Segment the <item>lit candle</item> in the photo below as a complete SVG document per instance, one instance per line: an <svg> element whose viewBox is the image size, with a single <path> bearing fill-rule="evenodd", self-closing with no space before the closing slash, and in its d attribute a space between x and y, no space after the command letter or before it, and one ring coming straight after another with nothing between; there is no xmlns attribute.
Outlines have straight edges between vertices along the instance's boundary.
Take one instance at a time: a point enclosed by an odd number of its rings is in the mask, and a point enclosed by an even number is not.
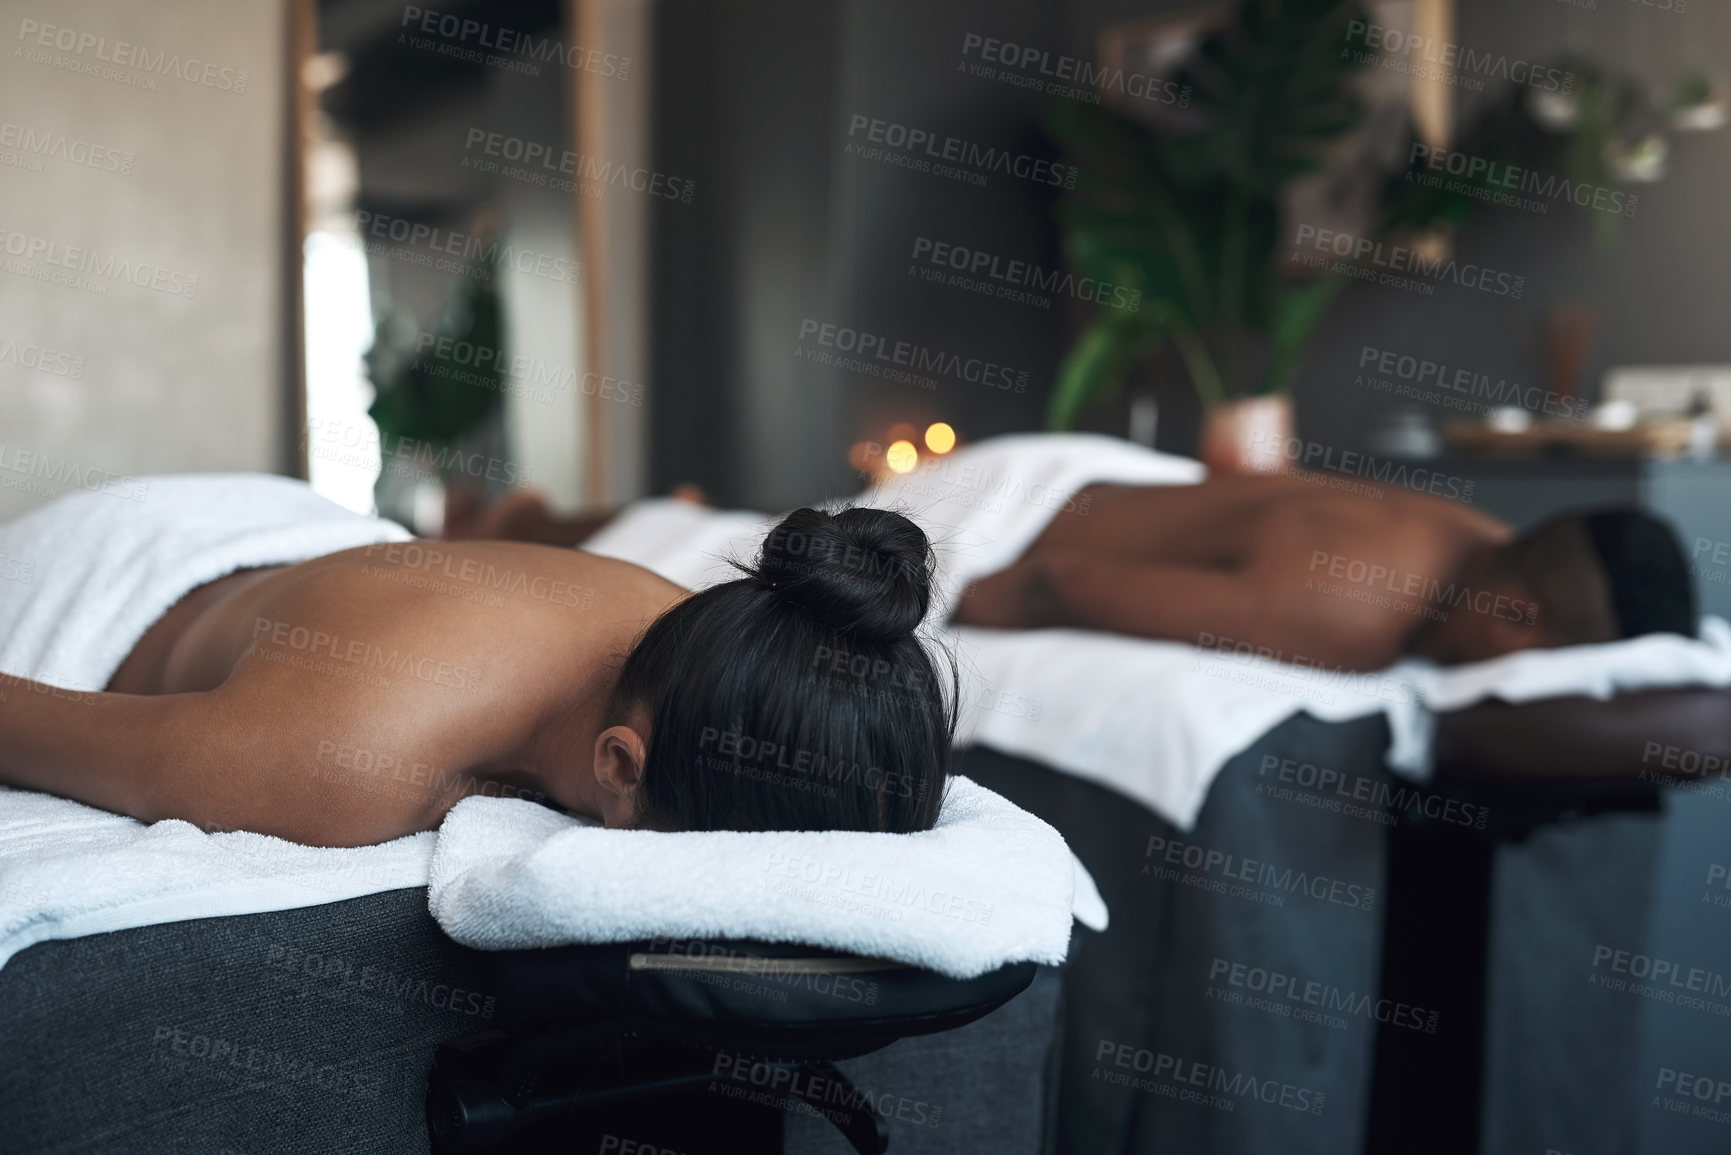
<svg viewBox="0 0 1731 1155"><path fill-rule="evenodd" d="M908 473L914 469L918 460L918 451L911 441L903 439L893 442L886 452L886 462L890 469L897 473Z"/></svg>

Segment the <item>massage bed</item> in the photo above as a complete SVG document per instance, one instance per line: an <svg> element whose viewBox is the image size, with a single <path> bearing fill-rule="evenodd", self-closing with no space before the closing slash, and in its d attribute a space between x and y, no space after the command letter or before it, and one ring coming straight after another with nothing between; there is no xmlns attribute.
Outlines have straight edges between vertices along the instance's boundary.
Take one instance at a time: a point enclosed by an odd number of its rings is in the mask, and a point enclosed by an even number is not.
<svg viewBox="0 0 1731 1155"><path fill-rule="evenodd" d="M147 824L46 794L0 787L0 1148L33 1151L360 1151L617 1149L623 1152L773 1150L1019 1151L1046 1150L1058 985L1076 919L1103 927L1107 911L1053 829L973 783L953 778L934 829L896 838L847 831L662 833L608 830L525 799L473 796L453 807L439 828L373 846L318 849L244 831L205 831L177 819ZM347 513L283 478L152 478L143 511L105 493L83 493L0 526L0 548L34 563L36 581L0 599L0 668L64 696L102 687L141 631L191 588L242 567L285 563L408 537L399 527ZM338 805L346 788L393 788L363 779L325 779ZM858 881L882 887L859 902Z"/></svg>
<svg viewBox="0 0 1731 1155"><path fill-rule="evenodd" d="M1259 738L1218 775L1196 825L1187 831L1108 790L1032 761L979 747L964 753L962 770L1053 823L1077 849L1114 915L1106 932L1079 940L1065 973L1065 1041L1059 1112L1060 1152L1351 1152L1362 1151L1377 1023L1364 1015L1329 1015L1345 1025L1323 1025L1209 998L1209 991L1248 998L1255 992L1210 974L1216 960L1326 983L1343 994L1377 996L1385 828L1257 793L1263 757L1289 759L1387 779L1379 764L1387 741L1380 718L1330 724L1300 715ZM1313 899L1273 887L1253 887L1257 898L1236 897L1148 874L1150 838L1242 855L1360 888L1357 905ZM1174 1062L1216 1069L1227 1089L1213 1104L1179 1099L1177 1081L1158 1092L1116 1085L1102 1078L1113 1066L1100 1058L1103 1041L1173 1057ZM1312 1092L1309 1109L1260 1100L1249 1081ZM1267 904L1284 895L1284 908Z"/></svg>
<svg viewBox="0 0 1731 1155"><path fill-rule="evenodd" d="M439 1047L508 1024L512 997L523 1000L523 982L497 983L497 956L453 943L429 916L426 890L404 888L317 907L169 923L39 944L19 953L0 973L0 1148L20 1152L382 1152L428 1152L427 1081ZM885 1114L893 1152L992 1151L1039 1153L1052 1120L1048 1094L1057 1014L1057 971L1041 967L1021 993L968 1026L904 1040L839 1065ZM652 1114L618 1140L681 1152L733 1153L738 1135L683 1136ZM852 1151L828 1120L804 1112L785 1115L786 1150L813 1154ZM549 1127L561 1150L595 1150L604 1134L579 1147L582 1122L562 1116ZM544 1016L583 1000L567 995L540 1008Z"/></svg>
<svg viewBox="0 0 1731 1155"><path fill-rule="evenodd" d="M243 832L210 835L172 820L148 826L43 795L0 791L0 1067L0 1133L21 1150L546 1151L615 1142L657 1152L846 1151L1050 1150L1058 982L1077 918L1098 928L1106 912L1055 830L966 779L954 778L934 829L893 839L850 831L668 834L604 830L526 800L473 797L455 806L438 830L354 850L314 850ZM87 868L88 884L63 885L66 863ZM331 903L315 899L357 885L368 893ZM192 905L224 910L222 917L188 918ZM419 874L426 886L381 885Z"/></svg>
<svg viewBox="0 0 1731 1155"><path fill-rule="evenodd" d="M1098 881L1114 920L1103 934L1083 937L1065 970L1065 1044L1059 1108L1060 1152L1131 1152L1170 1149L1203 1152L1517 1153L1526 1151L1625 1152L1639 1121L1639 1002L1608 997L1586 985L1594 943L1644 944L1664 820L1649 797L1564 790L1525 799L1502 789L1435 792L1488 810L1488 827L1402 816L1394 826L1273 797L1260 770L1267 758L1336 768L1398 791L1406 784L1381 766L1387 738L1381 718L1329 724L1300 714L1263 735L1223 769L1195 826L1185 831L1121 797L1036 762L980 748L964 752L963 771L1058 826ZM1209 847L1252 847L1262 860L1375 889L1371 910L1291 896L1283 908L1142 875L1151 836ZM1243 1100L1228 1111L1101 1082L1097 1055L1103 1038L1326 1095L1319 1115ZM1272 994L1249 967L1325 988L1308 1002ZM1713 1137L1658 1150L1712 1152ZM1731 1066L1731 1040L1721 1040L1722 1065Z"/></svg>
<svg viewBox="0 0 1731 1155"><path fill-rule="evenodd" d="M1691 1010L1681 988L1644 999L1588 980L1614 977L1612 949L1712 968L1731 953L1731 920L1692 917L1693 935L1654 924L1679 827L1722 826L1731 783L1731 694L1701 689L1623 694L1609 701L1561 697L1516 706L1493 702L1441 718L1434 741L1436 784L1420 792L1385 767L1386 719L1328 723L1300 714L1259 736L1221 770L1195 825L1185 830L1117 794L1036 761L980 747L963 752L962 771L1054 823L1081 855L1114 913L1111 927L1080 942L1066 969L1066 1045L1060 1104L1060 1151L1081 1152L1157 1150L1371 1152L1376 1155L1667 1152L1707 1154L1725 1149L1719 1125L1651 1106L1659 1069L1691 1060L1705 1070L1731 1070L1731 1034L1720 1011ZM1142 875L1151 836L1211 847L1253 847L1260 858L1376 887L1374 911L1300 900L1273 907ZM1104 1084L1095 1077L1103 1037L1325 1092L1326 1108L1316 1117L1245 1104L1230 1113ZM1241 1003L1205 998L1222 958L1328 986L1317 1001L1270 997L1289 1014L1250 1004L1252 979L1240 976ZM1652 781L1656 734L1686 736L1709 780ZM1305 797L1279 794L1280 767L1310 765L1346 777ZM1315 804L1385 792L1375 818ZM1698 870L1670 906L1707 903ZM1328 1003L1356 1005L1357 1015L1329 1009Z"/></svg>

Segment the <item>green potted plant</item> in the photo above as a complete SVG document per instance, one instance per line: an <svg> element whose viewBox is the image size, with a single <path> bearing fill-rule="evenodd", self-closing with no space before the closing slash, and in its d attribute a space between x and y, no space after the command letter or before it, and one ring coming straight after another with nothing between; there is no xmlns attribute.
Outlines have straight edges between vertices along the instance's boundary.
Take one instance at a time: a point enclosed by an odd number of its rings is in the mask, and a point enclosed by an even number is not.
<svg viewBox="0 0 1731 1155"><path fill-rule="evenodd" d="M415 491L431 487L442 492L445 505L465 507L485 500L484 479L489 471L466 468L478 451L486 456L500 439L505 363L502 307L493 267L471 261L449 291L439 319L428 331L390 316L381 322L365 361L377 396L367 411L379 428L382 469L376 488L379 510L428 533L439 527L418 524Z"/></svg>
<svg viewBox="0 0 1731 1155"><path fill-rule="evenodd" d="M1245 431L1255 429L1291 430L1288 392L1310 339L1345 281L1336 274L1299 281L1287 273L1283 194L1295 179L1318 168L1328 147L1357 126L1364 112L1352 76L1361 65L1344 47L1343 32L1362 15L1357 4L1340 0L1241 0L1231 22L1203 39L1181 76L1194 95L1182 129L1161 131L1104 106L1074 103L1052 106L1047 125L1080 175L1058 210L1067 258L1080 274L1141 291L1140 309L1102 309L1091 318L1060 368L1048 411L1049 427L1067 428L1087 405L1116 391L1132 366L1165 346L1174 350L1205 409L1203 458L1216 468L1247 468Z"/></svg>
<svg viewBox="0 0 1731 1155"><path fill-rule="evenodd" d="M1193 91L1190 113L1158 128L1103 106L1053 102L1047 126L1079 174L1058 212L1067 259L1079 273L1141 292L1139 310L1101 308L1091 316L1060 367L1046 417L1050 428L1068 428L1087 406L1118 391L1133 367L1165 347L1174 351L1205 409L1200 456L1215 469L1276 468L1279 460L1257 459L1246 441L1278 446L1278 439L1246 435L1291 430L1289 390L1312 338L1347 279L1335 273L1304 279L1290 275L1282 210L1293 182L1318 168L1332 146L1356 129L1364 115L1352 74L1376 55L1342 34L1362 17L1357 4L1340 0L1240 0L1231 19L1201 41L1179 79ZM1582 213L1599 245L1607 245L1640 199L1625 187L1661 179L1668 146L1665 117L1649 105L1637 84L1583 60L1563 60L1571 85L1555 91L1515 86L1483 109L1451 148L1466 155L1543 174L1542 189L1565 188L1577 207L1585 187L1593 208ZM1412 161L1388 174L1364 235L1442 241L1505 191L1483 166L1439 184ZM1670 131L1710 130L1723 124L1731 101L1709 77L1686 76L1669 101Z"/></svg>

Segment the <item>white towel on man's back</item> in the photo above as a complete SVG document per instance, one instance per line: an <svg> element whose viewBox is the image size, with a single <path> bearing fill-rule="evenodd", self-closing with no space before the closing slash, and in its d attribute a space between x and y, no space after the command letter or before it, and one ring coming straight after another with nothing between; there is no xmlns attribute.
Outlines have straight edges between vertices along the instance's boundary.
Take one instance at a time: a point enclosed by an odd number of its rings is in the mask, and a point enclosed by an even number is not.
<svg viewBox="0 0 1731 1155"><path fill-rule="evenodd" d="M1133 485L1194 484L1206 471L1195 461L1142 448L1119 439L1093 434L1037 434L999 437L968 446L949 457L929 459L909 474L893 475L851 502L893 509L917 521L932 540L939 562L929 623L947 620L968 583L1015 562L1060 511L1086 516L1089 508L1078 492L1093 482ZM702 588L741 576L729 561L750 562L779 518L754 512L717 510L661 497L636 502L581 545L585 551L633 562L688 588Z"/></svg>
<svg viewBox="0 0 1731 1155"><path fill-rule="evenodd" d="M986 788L960 777L951 779L940 818L933 830L900 836L847 831L666 833L601 829L517 799L467 799L446 815L432 859L431 912L452 939L480 949L533 948L576 943L629 941L657 936L745 938L810 945L915 964L958 978L973 977L1014 961L1060 964L1066 957L1073 918L1103 930L1107 913L1091 879L1054 829Z"/></svg>
<svg viewBox="0 0 1731 1155"><path fill-rule="evenodd" d="M1016 562L1061 511L1088 516L1087 498L1079 492L1092 483L1138 486L1186 485L1201 482L1207 471L1194 460L1154 451L1114 437L1095 434L1024 434L1001 436L970 445L950 455L926 461L909 474L893 475L856 499L859 503L896 509L917 521L932 539L940 560L931 616L933 623L947 620L968 584Z"/></svg>

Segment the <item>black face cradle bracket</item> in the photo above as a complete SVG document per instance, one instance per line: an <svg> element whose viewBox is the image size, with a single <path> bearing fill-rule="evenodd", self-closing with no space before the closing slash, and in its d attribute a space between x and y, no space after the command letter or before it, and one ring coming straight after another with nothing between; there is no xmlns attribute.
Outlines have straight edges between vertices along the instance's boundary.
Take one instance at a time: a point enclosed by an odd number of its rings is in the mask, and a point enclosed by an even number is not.
<svg viewBox="0 0 1731 1155"><path fill-rule="evenodd" d="M1021 993L1035 977L1036 963L1013 964L972 980L956 980L905 964L780 944L721 940L659 939L646 942L501 953L495 957L500 1028L440 1047L430 1079L426 1113L434 1152L542 1150L550 1143L571 1151L570 1129L586 1127L608 1139L617 1131L665 1125L676 1112L684 1124L703 1116L698 1135L755 1128L761 1138L751 1149L776 1150L784 1111L815 1113L829 1120L861 1155L878 1155L889 1147L888 1121L834 1063L874 1051L902 1038L951 1030L978 1019Z"/></svg>

